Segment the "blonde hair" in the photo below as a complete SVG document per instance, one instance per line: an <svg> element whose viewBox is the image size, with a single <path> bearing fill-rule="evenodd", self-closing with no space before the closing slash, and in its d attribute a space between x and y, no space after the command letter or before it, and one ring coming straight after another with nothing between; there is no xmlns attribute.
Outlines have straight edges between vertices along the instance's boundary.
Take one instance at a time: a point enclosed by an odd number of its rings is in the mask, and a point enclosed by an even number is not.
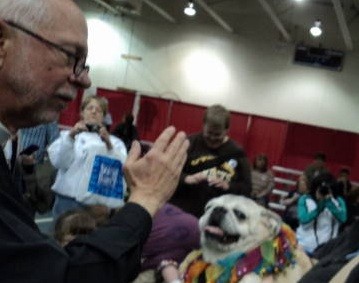
<svg viewBox="0 0 359 283"><path fill-rule="evenodd" d="M108 110L108 101L104 97L96 96L88 96L82 101L80 109L81 113L93 99L94 100L98 102L103 112L103 116L105 116L107 114Z"/></svg>

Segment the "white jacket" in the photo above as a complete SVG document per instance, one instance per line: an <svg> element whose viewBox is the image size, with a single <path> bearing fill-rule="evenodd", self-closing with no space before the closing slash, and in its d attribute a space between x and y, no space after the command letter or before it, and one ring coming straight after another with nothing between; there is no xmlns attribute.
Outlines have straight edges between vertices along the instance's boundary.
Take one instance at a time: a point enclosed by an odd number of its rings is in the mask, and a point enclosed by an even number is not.
<svg viewBox="0 0 359 283"><path fill-rule="evenodd" d="M74 140L71 138L68 130L61 132L59 138L54 141L48 148L48 152L50 160L54 167L58 169L58 171L55 182L52 187L52 190L62 195L74 198L79 201L82 202L79 198L80 189L84 186L82 177L87 173L90 175L91 167L86 166L86 161L88 164L89 157L99 153L99 154L103 153L115 156L121 161L122 165L125 161L127 156L126 148L123 142L115 136L110 135L110 140L112 145L112 149L108 150L105 144L97 133L89 132L83 132L76 135ZM124 190L127 188L123 177Z"/></svg>
<svg viewBox="0 0 359 283"><path fill-rule="evenodd" d="M340 224L345 222L347 215L345 202L341 197L335 198L332 197L318 202L314 201L308 194L301 196L298 202L298 215L300 224L296 231L296 234L298 242L304 249L307 253L312 253L318 246L327 242L331 239L337 237Z"/></svg>

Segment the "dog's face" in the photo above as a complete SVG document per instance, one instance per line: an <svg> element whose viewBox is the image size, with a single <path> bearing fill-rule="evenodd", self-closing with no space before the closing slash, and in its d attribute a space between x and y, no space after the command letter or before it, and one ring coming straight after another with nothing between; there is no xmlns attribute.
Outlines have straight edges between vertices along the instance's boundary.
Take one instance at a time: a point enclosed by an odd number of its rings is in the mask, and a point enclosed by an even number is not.
<svg viewBox="0 0 359 283"><path fill-rule="evenodd" d="M266 209L250 199L241 196L233 195L225 195L211 200L207 203L205 212L199 222L201 234L201 243L204 260L213 263L219 259L223 258L232 253L237 252L246 252L259 246L263 241L271 239L277 235L280 229L282 222L280 217L273 212Z"/></svg>

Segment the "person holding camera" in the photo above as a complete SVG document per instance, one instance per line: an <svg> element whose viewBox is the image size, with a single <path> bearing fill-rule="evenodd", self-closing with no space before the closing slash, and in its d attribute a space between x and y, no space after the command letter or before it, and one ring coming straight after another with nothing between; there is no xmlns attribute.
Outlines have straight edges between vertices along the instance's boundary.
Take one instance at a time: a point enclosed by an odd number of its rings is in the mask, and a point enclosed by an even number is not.
<svg viewBox="0 0 359 283"><path fill-rule="evenodd" d="M340 225L347 220L347 210L345 202L343 198L335 194L336 179L329 173L322 173L313 179L310 185L308 193L303 195L299 198L297 207L298 211L299 226L296 231L298 243L303 247L306 252L310 255L314 252L316 248L332 239L337 237Z"/></svg>
<svg viewBox="0 0 359 283"><path fill-rule="evenodd" d="M53 210L53 215L55 219L66 211L88 205L93 205L100 204L112 208L121 207L124 203L124 199L126 192L126 184L123 177L122 166L127 156L127 151L123 142L116 137L109 134L106 128L102 123L104 115L107 113L107 105L104 99L98 96L91 96L84 99L81 105L81 120L75 124L73 128L61 132L60 137L52 143L48 149L50 161L58 171L56 179L52 189L56 194Z"/></svg>

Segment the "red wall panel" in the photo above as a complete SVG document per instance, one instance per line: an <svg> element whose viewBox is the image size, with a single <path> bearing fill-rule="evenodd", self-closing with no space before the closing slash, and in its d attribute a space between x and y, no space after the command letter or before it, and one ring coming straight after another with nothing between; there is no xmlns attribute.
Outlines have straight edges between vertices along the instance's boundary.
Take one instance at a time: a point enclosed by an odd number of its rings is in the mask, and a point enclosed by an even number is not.
<svg viewBox="0 0 359 283"><path fill-rule="evenodd" d="M263 153L267 155L270 166L276 164L280 164L281 160L286 139L288 124L287 122L283 121L266 118L256 116L252 116L251 120L246 143L246 151L248 156L252 162L256 155Z"/></svg>
<svg viewBox="0 0 359 283"><path fill-rule="evenodd" d="M321 151L327 155L327 168L336 176L341 167L346 167L350 168L355 167L356 155L358 144L358 135L351 133L341 131L306 125L295 123L291 123L288 132L287 142L285 147L283 165L296 168L302 170L309 164L312 162L314 154Z"/></svg>
<svg viewBox="0 0 359 283"><path fill-rule="evenodd" d="M198 132L202 130L202 123L204 112L206 108L202 106L198 106L186 103L178 102L173 102L170 120L170 124L175 126L179 130L185 131L189 135Z"/></svg>
<svg viewBox="0 0 359 283"><path fill-rule="evenodd" d="M72 126L77 122L79 121L80 117L79 112L80 114L80 108L82 100L83 92L83 90L79 90L77 95L75 99L71 102L65 110L61 112L59 119L59 124L68 126Z"/></svg>
<svg viewBox="0 0 359 283"><path fill-rule="evenodd" d="M154 141L157 137L163 130L163 129L169 125L169 120L171 101L157 98L141 96L140 108L137 123L137 127L139 135L142 140Z"/></svg>
<svg viewBox="0 0 359 283"><path fill-rule="evenodd" d="M119 91L110 90L99 88L97 90L97 94L104 97L108 99L109 103L109 111L111 114L113 122L111 129L112 129L118 124L122 121L123 116L129 113L132 113L132 110L135 97L135 92Z"/></svg>
<svg viewBox="0 0 359 283"><path fill-rule="evenodd" d="M353 165L351 168L351 176L352 180L354 180L359 181L359 135L356 135L355 144L355 151L351 154L353 154L353 158L354 160Z"/></svg>
<svg viewBox="0 0 359 283"><path fill-rule="evenodd" d="M230 122L229 135L229 136L239 144L245 149L246 149L247 143L247 133L248 129L247 128L249 125L249 115L239 113L231 112Z"/></svg>

